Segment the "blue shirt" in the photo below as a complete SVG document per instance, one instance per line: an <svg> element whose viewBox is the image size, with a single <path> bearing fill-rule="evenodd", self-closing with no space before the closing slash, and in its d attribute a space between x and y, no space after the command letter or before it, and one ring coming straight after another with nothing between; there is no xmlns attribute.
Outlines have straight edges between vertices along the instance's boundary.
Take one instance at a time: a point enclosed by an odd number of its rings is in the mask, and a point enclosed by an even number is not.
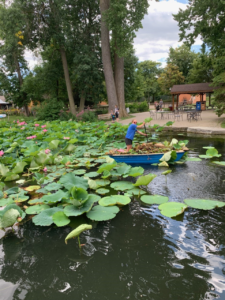
<svg viewBox="0 0 225 300"><path fill-rule="evenodd" d="M135 124L131 124L128 129L127 132L126 136L125 137L131 140L133 140L135 133L137 130L137 125Z"/></svg>

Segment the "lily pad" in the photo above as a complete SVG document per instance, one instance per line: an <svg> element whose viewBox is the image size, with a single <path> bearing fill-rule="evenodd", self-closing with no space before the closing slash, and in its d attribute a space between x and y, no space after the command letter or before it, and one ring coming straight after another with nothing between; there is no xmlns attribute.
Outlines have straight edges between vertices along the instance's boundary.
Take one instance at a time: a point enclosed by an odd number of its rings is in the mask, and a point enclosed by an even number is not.
<svg viewBox="0 0 225 300"><path fill-rule="evenodd" d="M105 186L110 184L110 182L111 181L102 179L99 179L95 180L95 181L98 186Z"/></svg>
<svg viewBox="0 0 225 300"><path fill-rule="evenodd" d="M171 173L172 171L173 170L169 170L162 172L161 175L165 175L165 176Z"/></svg>
<svg viewBox="0 0 225 300"><path fill-rule="evenodd" d="M28 191L29 192L30 192L40 189L40 186L36 185L37 186L30 186L25 188L24 190Z"/></svg>
<svg viewBox="0 0 225 300"><path fill-rule="evenodd" d="M2 198L0 201L0 207L1 207L14 203L14 200L13 199L9 197L10 198Z"/></svg>
<svg viewBox="0 0 225 300"><path fill-rule="evenodd" d="M129 173L128 176L136 177L142 175L144 173L144 169L141 167L133 167L135 168L131 168Z"/></svg>
<svg viewBox="0 0 225 300"><path fill-rule="evenodd" d="M114 168L117 164L118 163L115 162L111 163L105 163L100 166L97 172L100 173L101 173L106 170L110 171L110 170Z"/></svg>
<svg viewBox="0 0 225 300"><path fill-rule="evenodd" d="M90 173L86 173L85 176L86 177L90 177L91 178L99 176L100 174L96 172L88 172Z"/></svg>
<svg viewBox="0 0 225 300"><path fill-rule="evenodd" d="M123 191L133 189L133 184L131 182L127 181L118 181L111 183L110 187L111 187L115 190Z"/></svg>
<svg viewBox="0 0 225 300"><path fill-rule="evenodd" d="M54 223L59 227L65 226L69 224L70 223L70 219L65 215L63 211L57 211L59 212L55 212L52 217Z"/></svg>
<svg viewBox="0 0 225 300"><path fill-rule="evenodd" d="M67 235L66 240L65 238L65 242L67 245L67 240L72 239L70 238L74 238L78 236L83 232L87 230L91 230L92 229L92 225L84 224L83 224L79 226Z"/></svg>
<svg viewBox="0 0 225 300"><path fill-rule="evenodd" d="M184 202L189 206L193 208L205 210L211 210L217 207L223 207L225 206L225 202L215 200L201 199L185 199Z"/></svg>
<svg viewBox="0 0 225 300"><path fill-rule="evenodd" d="M70 191L72 198L71 196L70 200L74 206L80 206L84 204L88 199L88 194L86 190L82 188L73 187Z"/></svg>
<svg viewBox="0 0 225 300"><path fill-rule="evenodd" d="M71 173L67 173L67 174L61 177L59 181L67 190L69 190L74 186L82 188L86 190L88 189L88 180L80 177L79 176L75 176L75 174Z"/></svg>
<svg viewBox="0 0 225 300"><path fill-rule="evenodd" d="M44 203L49 204L55 203L60 201L64 198L68 198L68 197L67 193L66 193L61 190L60 190L55 193L43 196L44 197L40 198L40 201Z"/></svg>
<svg viewBox="0 0 225 300"><path fill-rule="evenodd" d="M164 196L158 195L145 195L141 197L141 201L147 204L162 204L168 202L169 198Z"/></svg>
<svg viewBox="0 0 225 300"><path fill-rule="evenodd" d="M98 202L99 201L101 197L99 195L93 194L89 194L88 196L88 200L90 200L94 202Z"/></svg>
<svg viewBox="0 0 225 300"><path fill-rule="evenodd" d="M61 187L62 189L62 185L58 183L52 182L54 183L51 183L45 186L44 189L48 191L56 191L60 189Z"/></svg>
<svg viewBox="0 0 225 300"><path fill-rule="evenodd" d="M225 166L225 161L219 161L221 162L217 161L213 161L212 163L223 166Z"/></svg>
<svg viewBox="0 0 225 300"><path fill-rule="evenodd" d="M99 205L103 206L107 206L122 205L126 205L130 203L131 201L131 199L129 197L120 195L110 195L112 196L108 196L100 199L99 201Z"/></svg>
<svg viewBox="0 0 225 300"><path fill-rule="evenodd" d="M96 192L97 193L103 195L104 195L109 192L109 190L104 188L99 188L101 189L97 189Z"/></svg>
<svg viewBox="0 0 225 300"><path fill-rule="evenodd" d="M27 208L26 210L26 214L32 214L30 215L37 214L38 214L42 211L51 207L45 204L43 205L33 205Z"/></svg>
<svg viewBox="0 0 225 300"><path fill-rule="evenodd" d="M159 205L159 209L161 212L161 214L167 217L176 217L178 215L182 214L188 206L187 205L183 203L173 202L170 202L166 203Z"/></svg>
<svg viewBox="0 0 225 300"><path fill-rule="evenodd" d="M156 176L155 174L150 173L150 174L143 176L139 177L136 183L132 185L137 186L143 185L147 186Z"/></svg>
<svg viewBox="0 0 225 300"><path fill-rule="evenodd" d="M69 205L64 208L64 212L66 216L79 216L90 211L94 204L94 201L90 199L91 200L86 201L84 204L84 205L77 207L73 205Z"/></svg>
<svg viewBox="0 0 225 300"><path fill-rule="evenodd" d="M143 190L138 188L134 188L130 190L125 191L127 192L125 193L132 196L133 195L139 196L140 195L146 194L146 191Z"/></svg>
<svg viewBox="0 0 225 300"><path fill-rule="evenodd" d="M76 175L82 175L86 173L86 170L82 169L78 169L80 170L76 170L72 172Z"/></svg>
<svg viewBox="0 0 225 300"><path fill-rule="evenodd" d="M62 208L56 207L52 208L50 208L43 211L39 213L39 214L32 218L32 220L35 225L44 226L51 226L49 225L53 224L53 220L52 216L57 212L62 211Z"/></svg>
<svg viewBox="0 0 225 300"><path fill-rule="evenodd" d="M91 211L88 212L86 216L90 219L96 221L106 221L114 218L119 211L119 208L116 206L106 207L100 206L102 205L98 205L94 207L93 207Z"/></svg>
<svg viewBox="0 0 225 300"><path fill-rule="evenodd" d="M119 166L116 170L116 171L119 177L120 176L124 175L128 173L129 173L129 172L131 168L132 167L126 164L123 164Z"/></svg>
<svg viewBox="0 0 225 300"><path fill-rule="evenodd" d="M157 165L160 167L169 167L168 163L165 161L162 162Z"/></svg>

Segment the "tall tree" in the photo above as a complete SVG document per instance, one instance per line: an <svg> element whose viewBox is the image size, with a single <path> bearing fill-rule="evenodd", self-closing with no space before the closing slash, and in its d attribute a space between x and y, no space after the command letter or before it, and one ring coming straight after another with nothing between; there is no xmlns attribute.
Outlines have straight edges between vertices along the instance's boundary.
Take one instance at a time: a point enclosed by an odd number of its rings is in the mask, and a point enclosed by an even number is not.
<svg viewBox="0 0 225 300"><path fill-rule="evenodd" d="M214 86L219 86L219 88L215 90L215 105L218 107L217 112L218 116L222 115L225 111L225 71L223 66L225 59L225 52L224 48L225 42L225 21L224 14L225 4L223 0L218 1L206 0L203 1L199 0L189 0L189 4L185 10L180 10L178 14L174 15L175 20L178 22L180 30L180 40L185 40L189 45L194 44L196 38L200 35L203 41L209 46L211 51L215 58L214 63L214 78L213 80Z"/></svg>
<svg viewBox="0 0 225 300"><path fill-rule="evenodd" d="M184 83L185 79L182 73L180 72L178 67L174 65L170 64L168 64L165 68L163 74L162 72L159 78L158 77L158 82L161 89L165 94L170 94L170 89L175 85Z"/></svg>
<svg viewBox="0 0 225 300"><path fill-rule="evenodd" d="M172 48L169 49L169 55L167 59L167 64L169 64L176 65L179 69L180 72L182 72L185 79L186 80L190 71L192 68L193 61L197 58L198 54L197 54L189 49L191 48L184 44L179 47L175 48L170 47Z"/></svg>

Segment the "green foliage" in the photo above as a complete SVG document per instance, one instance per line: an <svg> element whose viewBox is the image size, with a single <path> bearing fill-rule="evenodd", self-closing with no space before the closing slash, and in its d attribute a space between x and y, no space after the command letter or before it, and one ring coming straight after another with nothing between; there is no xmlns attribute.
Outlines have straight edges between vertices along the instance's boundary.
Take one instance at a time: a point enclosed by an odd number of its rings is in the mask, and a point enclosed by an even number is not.
<svg viewBox="0 0 225 300"><path fill-rule="evenodd" d="M79 226L75 229L69 233L65 239L65 243L67 244L67 240L71 239L72 238L79 237L80 234L85 231L88 230L92 229L92 225L84 224L83 224Z"/></svg>
<svg viewBox="0 0 225 300"><path fill-rule="evenodd" d="M185 199L184 202L189 206L193 208L205 210L211 210L217 207L223 207L225 206L225 202L215 200L201 199Z"/></svg>
<svg viewBox="0 0 225 300"><path fill-rule="evenodd" d="M97 221L106 221L114 218L119 211L119 208L116 206L106 207L100 206L102 205L98 205L93 208L92 209L92 210L87 213L87 217L92 220Z"/></svg>
<svg viewBox="0 0 225 300"><path fill-rule="evenodd" d="M149 106L147 102L146 101L142 101L144 102L130 104L126 104L126 107L129 107L131 113L144 112L145 112L149 110Z"/></svg>
<svg viewBox="0 0 225 300"><path fill-rule="evenodd" d="M87 122L95 122L97 121L97 117L95 113L96 112L90 111L88 112L84 112L82 115L82 121Z"/></svg>
<svg viewBox="0 0 225 300"><path fill-rule="evenodd" d="M122 205L126 205L130 203L131 201L131 199L130 198L126 196L116 195L110 195L112 196L108 196L100 199L99 201L99 205L103 206L107 206Z"/></svg>
<svg viewBox="0 0 225 300"><path fill-rule="evenodd" d="M60 118L60 112L63 108L63 103L58 101L56 98L52 98L45 101L40 107L37 112L37 119L40 120L50 121L57 120Z"/></svg>
<svg viewBox="0 0 225 300"><path fill-rule="evenodd" d="M162 204L168 202L169 198L164 196L158 195L145 195L141 197L141 201L145 203L146 204Z"/></svg>
<svg viewBox="0 0 225 300"><path fill-rule="evenodd" d="M173 217L175 217L183 213L188 207L187 205L183 203L173 202L169 202L167 203L166 203L159 205L159 209L164 216L172 218Z"/></svg>

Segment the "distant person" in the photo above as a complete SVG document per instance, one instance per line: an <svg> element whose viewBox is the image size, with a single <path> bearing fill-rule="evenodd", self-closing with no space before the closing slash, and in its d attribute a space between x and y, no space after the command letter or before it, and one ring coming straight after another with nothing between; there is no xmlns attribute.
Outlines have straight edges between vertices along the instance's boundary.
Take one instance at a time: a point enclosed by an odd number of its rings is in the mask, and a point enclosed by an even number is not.
<svg viewBox="0 0 225 300"><path fill-rule="evenodd" d="M156 111L159 111L160 110L160 106L158 102L156 102Z"/></svg>
<svg viewBox="0 0 225 300"><path fill-rule="evenodd" d="M163 100L161 98L159 104L161 110L162 110L163 104Z"/></svg>
<svg viewBox="0 0 225 300"><path fill-rule="evenodd" d="M136 131L140 134L144 136L147 136L147 134L145 134L137 130L137 128L142 128L145 124L145 122L142 122L144 123L138 126L137 125L137 121L135 118L133 121L132 119L132 123L129 127L126 134L125 138L125 142L127 146L127 151L129 151L132 147L132 143L134 136L136 132Z"/></svg>
<svg viewBox="0 0 225 300"><path fill-rule="evenodd" d="M116 117L114 113L113 110L111 110L111 115L112 121L114 124Z"/></svg>
<svg viewBox="0 0 225 300"><path fill-rule="evenodd" d="M119 107L118 109L117 105L115 105L115 111L116 121L118 121L119 113Z"/></svg>

